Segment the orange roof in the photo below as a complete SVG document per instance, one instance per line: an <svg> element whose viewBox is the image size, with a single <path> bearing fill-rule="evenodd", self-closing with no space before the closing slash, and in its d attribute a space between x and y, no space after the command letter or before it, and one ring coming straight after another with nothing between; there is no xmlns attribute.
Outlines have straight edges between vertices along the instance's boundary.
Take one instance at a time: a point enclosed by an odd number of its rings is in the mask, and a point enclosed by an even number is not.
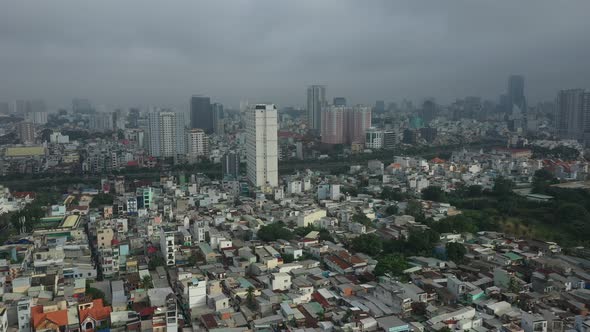
<svg viewBox="0 0 590 332"><path fill-rule="evenodd" d="M443 163L446 161L440 158L436 157L432 159L431 162L438 164Z"/></svg>
<svg viewBox="0 0 590 332"><path fill-rule="evenodd" d="M50 312L45 313L43 305L39 305L31 308L33 324L36 329L46 320L51 322L59 326L68 326L67 310L61 310Z"/></svg>
<svg viewBox="0 0 590 332"><path fill-rule="evenodd" d="M96 321L101 321L106 319L110 317L110 314L112 310L110 306L104 307L102 299L95 299L91 308L80 310L79 315L80 322L83 322L89 317L93 318Z"/></svg>

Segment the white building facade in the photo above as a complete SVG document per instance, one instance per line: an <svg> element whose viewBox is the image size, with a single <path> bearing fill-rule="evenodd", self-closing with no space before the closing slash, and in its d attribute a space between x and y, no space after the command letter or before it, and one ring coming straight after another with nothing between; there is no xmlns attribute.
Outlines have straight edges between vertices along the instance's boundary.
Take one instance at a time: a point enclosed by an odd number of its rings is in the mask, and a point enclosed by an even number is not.
<svg viewBox="0 0 590 332"><path fill-rule="evenodd" d="M275 187L278 185L278 161L277 110L275 104L259 104L248 110L246 117L246 141L247 163L247 176L250 182L257 187L262 187L266 186Z"/></svg>

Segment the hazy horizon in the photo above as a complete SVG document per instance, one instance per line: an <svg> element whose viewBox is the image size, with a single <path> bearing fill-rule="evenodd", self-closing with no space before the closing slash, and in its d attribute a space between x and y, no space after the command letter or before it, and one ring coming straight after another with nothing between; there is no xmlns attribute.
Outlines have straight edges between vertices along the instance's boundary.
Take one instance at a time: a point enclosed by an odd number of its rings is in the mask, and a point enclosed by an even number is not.
<svg viewBox="0 0 590 332"><path fill-rule="evenodd" d="M113 1L87 2L59 1L7 2L0 13L0 101L41 98L50 106L70 106L73 98L88 98L93 104L127 107L137 105L167 105L186 110L191 94L201 94L234 108L243 100L254 102L273 102L280 106L304 106L306 85L325 84L329 98L343 96L352 103L374 104L375 100L398 101L407 98L416 102L431 96L441 103L472 95L494 100L506 90L508 76L515 73L525 76L525 92L530 104L553 99L560 88L590 88L590 45L588 41L590 2L579 0L562 2L529 0L523 1L451 1L447 2L413 1L409 2L377 1L366 2L342 0L281 2L268 0L227 2L211 1L184 1L169 3L150 1Z"/></svg>

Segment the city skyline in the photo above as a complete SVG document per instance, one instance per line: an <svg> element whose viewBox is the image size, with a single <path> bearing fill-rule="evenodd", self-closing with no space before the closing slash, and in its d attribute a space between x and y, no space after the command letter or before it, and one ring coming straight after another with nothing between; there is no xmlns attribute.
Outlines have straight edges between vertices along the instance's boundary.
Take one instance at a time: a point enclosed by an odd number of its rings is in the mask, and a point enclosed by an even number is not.
<svg viewBox="0 0 590 332"><path fill-rule="evenodd" d="M527 81L527 100L531 103L552 99L560 89L590 87L590 69L582 62L590 53L585 33L590 27L583 14L590 9L590 3L583 1L560 3L549 1L535 1L533 6L504 1L475 4L470 3L440 4L418 1L407 4L376 2L369 6L350 1L300 2L284 4L263 1L227 6L212 2L195 4L187 2L174 6L149 5L132 6L113 13L109 2L94 3L87 6L65 1L36 4L15 3L6 5L0 15L0 41L3 46L0 68L5 75L0 80L0 101L42 97L51 105L68 105L74 96L86 97L100 104L127 106L152 105L187 107L185 97L199 92L233 108L243 99L274 102L279 105L306 105L300 87L312 84L325 84L337 96L346 96L352 103L371 104L376 100L420 99L431 97L442 103L473 94L493 101L506 89L506 77L514 73L523 75ZM162 20L168 22L155 30L150 22ZM315 42L316 37L323 41L314 47L303 47ZM21 22L28 22L28 29L20 29ZM336 19L347 24L331 24Z"/></svg>

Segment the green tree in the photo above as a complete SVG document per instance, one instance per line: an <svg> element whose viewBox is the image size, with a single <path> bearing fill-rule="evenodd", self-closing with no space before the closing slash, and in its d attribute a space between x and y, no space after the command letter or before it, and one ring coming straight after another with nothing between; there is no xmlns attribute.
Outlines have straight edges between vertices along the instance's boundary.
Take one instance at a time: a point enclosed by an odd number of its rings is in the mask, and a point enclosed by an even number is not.
<svg viewBox="0 0 590 332"><path fill-rule="evenodd" d="M408 215L413 216L416 220L416 221L420 222L424 221L425 217L421 202L416 200L412 200L407 202L407 205L405 210L405 214Z"/></svg>
<svg viewBox="0 0 590 332"><path fill-rule="evenodd" d="M401 276L406 269L409 268L409 264L407 262L404 257L398 254L388 254L378 258L378 262L373 272L377 276L382 276L388 274L394 276Z"/></svg>
<svg viewBox="0 0 590 332"><path fill-rule="evenodd" d="M270 242L278 240L278 239L289 240L293 238L293 233L288 229L284 227L284 224L280 223L274 223L269 225L263 226L258 230L257 235L258 239L263 241Z"/></svg>
<svg viewBox="0 0 590 332"><path fill-rule="evenodd" d="M402 193L398 190L394 190L393 188L389 187L384 187L380 195L380 198L386 200L397 201L401 201L405 200L406 196L406 195Z"/></svg>
<svg viewBox="0 0 590 332"><path fill-rule="evenodd" d="M373 234L364 234L354 238L351 242L351 248L355 251L364 253L371 256L377 256L382 250L383 243L381 239L377 235Z"/></svg>
<svg viewBox="0 0 590 332"><path fill-rule="evenodd" d="M249 286L247 289L246 298L247 305L250 309L254 309L255 307L255 301L254 296L255 290L253 286Z"/></svg>
<svg viewBox="0 0 590 332"><path fill-rule="evenodd" d="M532 192L536 193L543 194L547 193L549 186L553 184L558 183L558 181L553 175L553 174L546 169L540 169L535 172L533 177Z"/></svg>
<svg viewBox="0 0 590 332"><path fill-rule="evenodd" d="M366 226L371 226L371 219L367 217L364 213L359 211L352 216L352 222L358 223L362 224Z"/></svg>
<svg viewBox="0 0 590 332"><path fill-rule="evenodd" d="M319 230L319 240L322 241L326 241L335 242L335 240L331 233L327 230L327 229L323 228Z"/></svg>
<svg viewBox="0 0 590 332"><path fill-rule="evenodd" d="M154 270L159 266L164 266L165 264L164 258L159 254L158 254L149 258L149 261L148 266L149 270Z"/></svg>
<svg viewBox="0 0 590 332"><path fill-rule="evenodd" d="M393 215L397 215L399 211L399 207L395 204L391 204L393 205L390 205L386 208L385 213L390 216Z"/></svg>
<svg viewBox="0 0 590 332"><path fill-rule="evenodd" d="M107 305L108 305L105 294L102 290L95 288L91 287L87 287L86 290L85 294L89 297L93 299L102 299L104 304Z"/></svg>
<svg viewBox="0 0 590 332"><path fill-rule="evenodd" d="M189 266L197 266L198 262L198 258L197 254L193 253L189 256L188 261Z"/></svg>
<svg viewBox="0 0 590 332"><path fill-rule="evenodd" d="M114 196L110 194L106 193L98 193L100 194L94 196L90 204L90 206L94 208L99 207L105 205L112 205L114 201Z"/></svg>
<svg viewBox="0 0 590 332"><path fill-rule="evenodd" d="M446 245L447 260L449 260L455 262L462 262L466 253L466 249L464 245L460 243L452 242L448 242Z"/></svg>
<svg viewBox="0 0 590 332"><path fill-rule="evenodd" d="M499 177L495 179L492 191L496 196L501 197L508 197L512 195L513 194L512 190L514 189L514 183L509 179L507 179L503 177Z"/></svg>
<svg viewBox="0 0 590 332"><path fill-rule="evenodd" d="M427 200L439 202L446 202L448 201L446 193L438 186L428 186L422 190L422 199Z"/></svg>
<svg viewBox="0 0 590 332"><path fill-rule="evenodd" d="M140 283L141 287L142 288L146 290L153 287L152 277L150 275L146 275L144 276L143 276Z"/></svg>
<svg viewBox="0 0 590 332"><path fill-rule="evenodd" d="M295 261L294 255L293 254L283 253L285 254L281 254L281 256L283 260L284 263L291 263Z"/></svg>

